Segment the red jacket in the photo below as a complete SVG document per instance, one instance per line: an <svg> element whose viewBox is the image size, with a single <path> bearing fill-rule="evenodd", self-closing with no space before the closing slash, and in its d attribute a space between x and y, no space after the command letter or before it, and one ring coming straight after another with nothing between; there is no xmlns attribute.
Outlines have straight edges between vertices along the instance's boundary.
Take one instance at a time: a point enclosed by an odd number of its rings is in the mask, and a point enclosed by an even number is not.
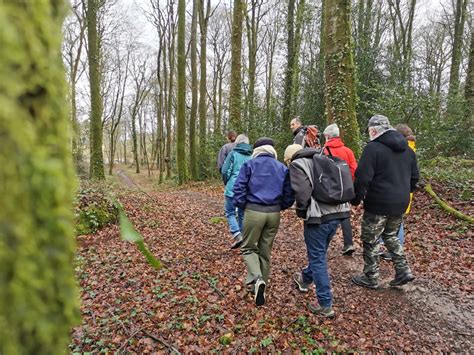
<svg viewBox="0 0 474 355"><path fill-rule="evenodd" d="M339 136L328 140L325 145L325 146L330 148L330 153L334 156L342 159L347 162L351 172L352 178L354 181L354 174L357 167L357 163L354 154L350 148L346 147ZM326 155L328 153L327 148L325 151Z"/></svg>

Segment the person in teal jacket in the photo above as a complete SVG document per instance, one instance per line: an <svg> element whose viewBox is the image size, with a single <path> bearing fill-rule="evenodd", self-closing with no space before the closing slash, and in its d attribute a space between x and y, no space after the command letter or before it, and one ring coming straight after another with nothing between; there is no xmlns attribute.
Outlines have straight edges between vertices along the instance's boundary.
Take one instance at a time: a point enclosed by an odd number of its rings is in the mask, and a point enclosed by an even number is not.
<svg viewBox="0 0 474 355"><path fill-rule="evenodd" d="M224 193L225 199L225 213L230 232L234 240L231 249L237 248L242 244L243 238L241 233L242 229L242 224L244 216L244 210L237 208L233 201L234 194L233 189L235 181L239 173L241 166L247 161L251 159L252 147L249 143L248 136L241 134L235 139L236 145L232 151L228 155L225 160L221 170L225 185L225 189Z"/></svg>

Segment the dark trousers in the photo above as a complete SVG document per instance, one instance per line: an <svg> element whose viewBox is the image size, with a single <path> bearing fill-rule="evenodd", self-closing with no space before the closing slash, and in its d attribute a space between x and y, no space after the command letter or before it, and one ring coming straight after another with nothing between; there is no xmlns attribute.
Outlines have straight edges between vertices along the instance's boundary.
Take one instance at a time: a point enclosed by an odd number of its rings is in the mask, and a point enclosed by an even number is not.
<svg viewBox="0 0 474 355"><path fill-rule="evenodd" d="M352 245L353 245L353 239L352 228L350 220L350 218L346 218L348 219L343 219L341 222L342 234L343 232L344 247L346 247Z"/></svg>

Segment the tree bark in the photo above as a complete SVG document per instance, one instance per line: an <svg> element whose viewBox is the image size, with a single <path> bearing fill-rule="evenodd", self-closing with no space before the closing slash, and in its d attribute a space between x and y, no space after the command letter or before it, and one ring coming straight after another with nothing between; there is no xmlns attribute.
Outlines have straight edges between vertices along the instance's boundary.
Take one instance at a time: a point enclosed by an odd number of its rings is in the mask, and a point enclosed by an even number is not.
<svg viewBox="0 0 474 355"><path fill-rule="evenodd" d="M242 95L241 88L242 83L241 72L242 28L242 24L244 13L245 4L243 0L234 0L233 19L232 23L231 62L231 73L229 99L229 128L233 129L239 132L242 130L241 113L241 99Z"/></svg>
<svg viewBox="0 0 474 355"><path fill-rule="evenodd" d="M200 86L199 95L199 153L200 157L199 162L199 177L202 179L206 177L208 164L206 151L207 119L207 86L206 88L207 80L207 34L208 22L210 14L211 5L210 0L206 0L208 5L204 6L204 0L198 0L199 4L199 8L198 15L199 13L200 38L200 79L199 88Z"/></svg>
<svg viewBox="0 0 474 355"><path fill-rule="evenodd" d="M324 48L325 66L326 94L325 100L326 104L326 110L329 123L336 122L341 129L343 138L347 146L353 150L357 157L360 151L359 142L359 132L355 109L355 101L354 64L352 51L350 27L351 0L333 0L325 3L324 19L325 25L324 31L326 44Z"/></svg>
<svg viewBox="0 0 474 355"><path fill-rule="evenodd" d="M189 138L190 164L191 180L198 180L197 158L196 153L196 129L197 119L198 97L197 59L197 41L196 37L197 27L197 23L198 5L200 1L196 0L193 0L193 7L191 27L190 52L191 66L191 86L192 96L190 118Z"/></svg>
<svg viewBox="0 0 474 355"><path fill-rule="evenodd" d="M177 95L177 156L178 178L179 184L183 184L186 179L185 143L186 145L185 137L186 125L185 108L186 82L186 63L185 44L186 2L185 0L178 0L178 40L177 46L178 53L177 74L178 78Z"/></svg>
<svg viewBox="0 0 474 355"><path fill-rule="evenodd" d="M105 180L102 146L103 135L102 116L102 102L100 90L100 70L99 66L100 50L98 45L97 26L97 22L98 0L88 0L87 17L88 41L89 48L88 52L90 84L91 106L90 129L90 178L94 180Z"/></svg>
<svg viewBox="0 0 474 355"><path fill-rule="evenodd" d="M468 0L456 0L454 26L453 45L451 62L448 97L452 98L458 94L459 90L459 76L462 53L461 53L463 42L464 25L465 21Z"/></svg>
<svg viewBox="0 0 474 355"><path fill-rule="evenodd" d="M72 207L76 184L69 145L66 76L61 58L61 37L62 22L66 11L65 2L53 0L23 2L19 1L0 2L0 21L1 25L0 46L2 53L0 60L1 75L0 90L2 101L0 112L0 135L1 139L0 160L0 192L2 197L0 205L0 354L56 354L68 352L71 328L80 322L79 295L74 274L75 243Z"/></svg>

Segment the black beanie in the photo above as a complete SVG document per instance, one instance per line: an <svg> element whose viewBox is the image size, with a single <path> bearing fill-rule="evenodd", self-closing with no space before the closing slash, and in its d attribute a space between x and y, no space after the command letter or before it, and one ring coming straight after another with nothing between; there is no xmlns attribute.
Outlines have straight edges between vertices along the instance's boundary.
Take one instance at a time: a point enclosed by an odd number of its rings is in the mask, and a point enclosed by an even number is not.
<svg viewBox="0 0 474 355"><path fill-rule="evenodd" d="M274 141L270 138L266 137L262 137L258 139L257 140L253 146L254 149L261 146L265 145L269 145L273 147L274 147Z"/></svg>

